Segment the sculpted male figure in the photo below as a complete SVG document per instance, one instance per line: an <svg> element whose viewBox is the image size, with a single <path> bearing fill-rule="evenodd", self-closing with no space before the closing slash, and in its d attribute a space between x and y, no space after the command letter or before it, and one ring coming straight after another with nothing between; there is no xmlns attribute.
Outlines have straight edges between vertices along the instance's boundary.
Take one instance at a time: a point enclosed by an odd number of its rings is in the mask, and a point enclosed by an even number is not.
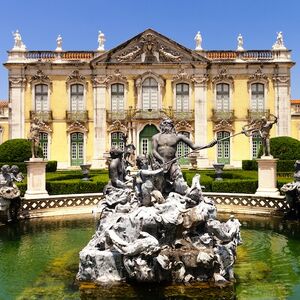
<svg viewBox="0 0 300 300"><path fill-rule="evenodd" d="M188 184L184 181L182 173L178 164L176 160L175 161L176 156L177 146L179 142L183 142L187 145L194 150L199 150L212 147L217 143L216 139L207 145L203 146L198 146L193 143L190 139L185 136L181 134L176 134L176 133L173 121L169 119L164 119L161 121L160 128L161 132L153 136L152 141L152 147L154 159L156 162L157 166L164 166L164 176L166 185L172 185L171 191L172 190L180 194L185 194L188 189Z"/></svg>
<svg viewBox="0 0 300 300"><path fill-rule="evenodd" d="M38 156L38 151L40 139L39 134L40 132L39 121L36 117L35 119L34 117L33 122L30 127L30 131L27 139L31 141L31 146L32 158L37 158Z"/></svg>
<svg viewBox="0 0 300 300"><path fill-rule="evenodd" d="M267 119L266 117L262 117L261 120L261 125L259 129L259 132L262 139L263 151L263 156L271 156L270 151L270 131L272 127L276 122L277 124L277 118L278 117L274 116L275 117L274 121L267 121Z"/></svg>

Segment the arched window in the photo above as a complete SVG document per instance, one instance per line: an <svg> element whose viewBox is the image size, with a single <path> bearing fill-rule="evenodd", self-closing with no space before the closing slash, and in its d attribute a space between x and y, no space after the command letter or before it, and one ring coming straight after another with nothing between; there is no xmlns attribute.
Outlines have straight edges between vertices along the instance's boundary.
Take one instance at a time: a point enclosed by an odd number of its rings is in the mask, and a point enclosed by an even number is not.
<svg viewBox="0 0 300 300"><path fill-rule="evenodd" d="M113 111L117 111L119 112L124 110L124 85L122 84L117 83L111 85L111 110Z"/></svg>
<svg viewBox="0 0 300 300"><path fill-rule="evenodd" d="M179 111L185 111L189 110L189 85L185 83L180 83L176 85L176 110Z"/></svg>
<svg viewBox="0 0 300 300"><path fill-rule="evenodd" d="M70 137L71 141L70 145L71 149L70 148L71 156L71 166L78 166L84 162L84 137L83 133L77 132L73 132L75 133L71 133Z"/></svg>
<svg viewBox="0 0 300 300"><path fill-rule="evenodd" d="M229 164L230 162L230 139L226 139L217 143L217 162L220 163ZM230 133L226 131L221 131L217 133L217 139L219 140L230 136Z"/></svg>
<svg viewBox="0 0 300 300"><path fill-rule="evenodd" d="M114 132L112 133L111 134L111 147L118 147L122 149L123 151L124 149L124 133L120 132Z"/></svg>
<svg viewBox="0 0 300 300"><path fill-rule="evenodd" d="M229 111L230 107L230 97L229 99L230 93L230 88L229 84L224 83L220 83L216 85L216 110L219 111Z"/></svg>
<svg viewBox="0 0 300 300"><path fill-rule="evenodd" d="M265 107L265 97L264 84L260 83L255 83L251 85L251 109L257 111L263 111Z"/></svg>
<svg viewBox="0 0 300 300"><path fill-rule="evenodd" d="M47 111L48 109L48 85L44 84L39 84L35 85L35 110L38 111Z"/></svg>
<svg viewBox="0 0 300 300"><path fill-rule="evenodd" d="M252 158L254 159L258 157L258 153L261 145L262 145L262 142L261 137L258 132L254 132L252 135Z"/></svg>
<svg viewBox="0 0 300 300"><path fill-rule="evenodd" d="M146 125L142 131L140 132L139 137L140 146L139 150L140 154L150 154L152 151L152 136L159 132L155 125Z"/></svg>
<svg viewBox="0 0 300 300"><path fill-rule="evenodd" d="M145 79L142 85L142 109L145 110L150 110L148 109L157 110L158 108L158 85L157 81L153 78L149 78Z"/></svg>
<svg viewBox="0 0 300 300"><path fill-rule="evenodd" d="M39 144L42 149L43 153L43 157L46 159L50 158L48 156L48 152L49 154L48 147L48 133L44 132L40 132L39 135L40 140Z"/></svg>
<svg viewBox="0 0 300 300"><path fill-rule="evenodd" d="M71 97L70 101L71 107L71 111L83 111L84 109L84 86L81 84L74 84L70 86L70 97Z"/></svg>
<svg viewBox="0 0 300 300"><path fill-rule="evenodd" d="M187 155L190 151L190 149L188 145L182 142L179 142L177 145L177 157L184 156L186 156L179 159L179 163L182 165L187 165L189 164L189 160L187 156ZM190 138L190 133L185 131L181 131L183 132L177 132L180 134L184 135L189 138Z"/></svg>

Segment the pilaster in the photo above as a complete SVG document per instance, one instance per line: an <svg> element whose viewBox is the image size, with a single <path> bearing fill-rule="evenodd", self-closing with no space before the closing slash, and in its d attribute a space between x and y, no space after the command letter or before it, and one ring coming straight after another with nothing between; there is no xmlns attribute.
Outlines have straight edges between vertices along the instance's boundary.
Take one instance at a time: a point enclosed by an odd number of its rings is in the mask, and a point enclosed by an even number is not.
<svg viewBox="0 0 300 300"><path fill-rule="evenodd" d="M9 77L9 105L10 111L9 115L10 139L21 138L25 138L25 123L24 100L24 94L26 79L20 76L21 77Z"/></svg>

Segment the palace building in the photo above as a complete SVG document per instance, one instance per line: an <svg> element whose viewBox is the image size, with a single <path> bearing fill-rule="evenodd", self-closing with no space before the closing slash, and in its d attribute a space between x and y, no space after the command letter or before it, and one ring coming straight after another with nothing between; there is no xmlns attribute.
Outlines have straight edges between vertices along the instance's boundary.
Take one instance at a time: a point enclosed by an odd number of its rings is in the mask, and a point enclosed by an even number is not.
<svg viewBox="0 0 300 300"><path fill-rule="evenodd" d="M124 147L123 137L127 135L127 141L136 145L136 154L150 153L151 149L151 138L156 133L161 119L170 116L174 121L176 130L190 137L196 144L204 145L216 138L220 139L240 132L244 126L263 116L270 118L274 115L278 116L278 124L272 128L271 137L291 135L290 87L290 70L294 64L291 58L291 51L284 46L281 33L278 34L277 39L271 50L244 50L242 36L238 37L237 49L233 51L202 50L202 39L199 31L195 38L196 44L195 50L191 50L171 39L151 29L148 29L111 50L104 50L105 37L100 31L98 36L99 48L94 51L63 51L62 46L62 37L57 38L57 48L53 51L27 50L18 32L15 33L15 44L12 50L8 52L8 60L4 65L8 69L9 91L9 138L26 138L32 121L36 116L40 121L40 141L45 157L49 160L58 160L58 168L67 168L90 162L93 168L104 168L106 159L111 146ZM241 134L223 141L213 148L201 151L197 157L197 166L203 168L208 167L217 162L240 168L242 160L256 158L261 137L257 135L250 137ZM189 149L185 144L179 144L178 155L188 153ZM190 159L181 159L181 164L186 166L190 164Z"/></svg>

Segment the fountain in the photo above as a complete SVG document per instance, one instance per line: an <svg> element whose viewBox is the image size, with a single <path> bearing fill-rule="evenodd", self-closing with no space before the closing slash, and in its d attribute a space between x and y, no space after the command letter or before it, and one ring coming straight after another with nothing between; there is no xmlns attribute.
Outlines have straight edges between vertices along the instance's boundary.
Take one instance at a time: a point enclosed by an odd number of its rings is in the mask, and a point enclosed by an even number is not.
<svg viewBox="0 0 300 300"><path fill-rule="evenodd" d="M137 156L138 173L134 176L130 176L126 170L126 162L123 156L123 151L117 147L110 150L111 160L109 167L110 181L104 189L105 198L98 204L99 222L96 232L91 240L80 253L79 271L77 275L77 280L102 284L122 281L155 283L162 282L178 282L213 281L217 284L225 284L234 280L233 266L236 259L236 248L241 242L239 222L232 214L227 222L222 223L217 218L217 211L214 201L203 196L200 183L200 174L195 174L190 188L184 180L179 166L177 162L176 151L177 144L182 141L189 145L194 151L214 146L218 141L213 141L205 146L196 146L186 137L175 132L173 121L164 118L160 125L161 132L153 136L153 147L151 156Z"/></svg>

